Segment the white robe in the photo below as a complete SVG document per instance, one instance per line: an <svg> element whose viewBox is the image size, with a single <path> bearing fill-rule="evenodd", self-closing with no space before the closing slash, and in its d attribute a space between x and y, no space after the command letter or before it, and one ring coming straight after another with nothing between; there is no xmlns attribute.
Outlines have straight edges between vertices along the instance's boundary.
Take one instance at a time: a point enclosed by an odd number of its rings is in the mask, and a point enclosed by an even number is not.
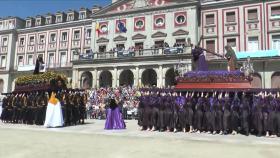
<svg viewBox="0 0 280 158"><path fill-rule="evenodd" d="M63 126L64 123L63 120L62 110L60 102L57 102L57 104L48 103L47 110L46 109L46 114L44 126L47 127L59 127Z"/></svg>

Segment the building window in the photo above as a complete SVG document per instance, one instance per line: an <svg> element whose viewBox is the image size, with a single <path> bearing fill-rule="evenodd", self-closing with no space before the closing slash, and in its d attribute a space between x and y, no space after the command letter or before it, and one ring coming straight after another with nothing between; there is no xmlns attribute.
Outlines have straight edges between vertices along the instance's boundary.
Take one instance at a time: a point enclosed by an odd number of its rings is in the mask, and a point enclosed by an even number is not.
<svg viewBox="0 0 280 158"><path fill-rule="evenodd" d="M99 52L102 53L106 52L106 45L103 45L99 46Z"/></svg>
<svg viewBox="0 0 280 158"><path fill-rule="evenodd" d="M235 12L227 12L226 15L226 21L227 23L234 22L235 22Z"/></svg>
<svg viewBox="0 0 280 158"><path fill-rule="evenodd" d="M73 21L74 19L74 14L70 13L72 14L68 14L67 21Z"/></svg>
<svg viewBox="0 0 280 158"><path fill-rule="evenodd" d="M81 31L78 30L74 31L74 39L77 40L75 39L80 39L80 32Z"/></svg>
<svg viewBox="0 0 280 158"><path fill-rule="evenodd" d="M45 42L45 36L44 35L40 35L39 39L40 43L40 44L44 44Z"/></svg>
<svg viewBox="0 0 280 158"><path fill-rule="evenodd" d="M248 51L258 51L259 49L259 41L258 37L249 37L248 40Z"/></svg>
<svg viewBox="0 0 280 158"><path fill-rule="evenodd" d="M229 38L231 39L227 39L227 45L231 46L234 51L236 52L237 51L236 42L236 38Z"/></svg>
<svg viewBox="0 0 280 158"><path fill-rule="evenodd" d="M250 9L252 10L248 10L248 20L258 20L258 13L257 9Z"/></svg>
<svg viewBox="0 0 280 158"><path fill-rule="evenodd" d="M87 29L86 32L86 38L91 38L91 29Z"/></svg>
<svg viewBox="0 0 280 158"><path fill-rule="evenodd" d="M41 25L41 19L37 19L36 22L37 27L38 26Z"/></svg>
<svg viewBox="0 0 280 158"><path fill-rule="evenodd" d="M155 25L158 27L164 26L165 23L163 18L161 17L157 18L155 21Z"/></svg>
<svg viewBox="0 0 280 158"><path fill-rule="evenodd" d="M67 32L62 32L62 41L67 41Z"/></svg>
<svg viewBox="0 0 280 158"><path fill-rule="evenodd" d="M186 21L186 17L183 15L178 15L176 18L176 23L180 24L184 24Z"/></svg>
<svg viewBox="0 0 280 158"><path fill-rule="evenodd" d="M20 42L19 45L22 46L24 45L24 38L20 38Z"/></svg>
<svg viewBox="0 0 280 158"><path fill-rule="evenodd" d="M60 63L61 67L66 66L67 59L66 52L61 52L60 57Z"/></svg>
<svg viewBox="0 0 280 158"><path fill-rule="evenodd" d="M103 34L106 33L107 33L108 29L108 28L107 24L104 24L100 26L100 30Z"/></svg>
<svg viewBox="0 0 280 158"><path fill-rule="evenodd" d="M7 46L8 44L8 39L6 38L2 38L2 46Z"/></svg>
<svg viewBox="0 0 280 158"><path fill-rule="evenodd" d="M23 56L18 56L18 61L17 65L19 66L23 66Z"/></svg>
<svg viewBox="0 0 280 158"><path fill-rule="evenodd" d="M29 39L29 45L34 45L35 39L34 35L33 37L32 35Z"/></svg>
<svg viewBox="0 0 280 158"><path fill-rule="evenodd" d="M271 7L271 16L274 17L280 17L280 6L273 6L275 7Z"/></svg>
<svg viewBox="0 0 280 158"><path fill-rule="evenodd" d="M280 35L273 35L272 38L272 48L276 50L280 50Z"/></svg>
<svg viewBox="0 0 280 158"><path fill-rule="evenodd" d="M6 56L1 56L1 63L0 64L2 68L5 67L6 67Z"/></svg>
<svg viewBox="0 0 280 158"><path fill-rule="evenodd" d="M135 24L135 28L138 29L142 29L144 26L144 20L142 19L140 19L136 21Z"/></svg>
<svg viewBox="0 0 280 158"><path fill-rule="evenodd" d="M28 20L26 22L26 27L31 27L31 22L32 21Z"/></svg>
<svg viewBox="0 0 280 158"><path fill-rule="evenodd" d="M51 34L50 37L50 42L55 42L56 40L56 34Z"/></svg>
<svg viewBox="0 0 280 158"><path fill-rule="evenodd" d="M54 67L54 61L55 61L54 57L54 53L49 53L48 63L49 67Z"/></svg>
<svg viewBox="0 0 280 158"><path fill-rule="evenodd" d="M52 18L48 17L46 19L46 24L51 24L51 19Z"/></svg>
<svg viewBox="0 0 280 158"><path fill-rule="evenodd" d="M29 65L33 65L33 55L28 55L27 64Z"/></svg>
<svg viewBox="0 0 280 158"><path fill-rule="evenodd" d="M214 14L208 14L210 15L206 15L206 25L211 25L215 24L215 20L214 22L215 18Z"/></svg>
<svg viewBox="0 0 280 158"><path fill-rule="evenodd" d="M57 16L56 21L58 23L62 22L62 16Z"/></svg>
<svg viewBox="0 0 280 158"><path fill-rule="evenodd" d="M215 40L210 40L206 41L206 49L212 52L215 52Z"/></svg>
<svg viewBox="0 0 280 158"><path fill-rule="evenodd" d="M82 19L80 20L85 19L85 14L87 13L84 12L80 12L79 19Z"/></svg>

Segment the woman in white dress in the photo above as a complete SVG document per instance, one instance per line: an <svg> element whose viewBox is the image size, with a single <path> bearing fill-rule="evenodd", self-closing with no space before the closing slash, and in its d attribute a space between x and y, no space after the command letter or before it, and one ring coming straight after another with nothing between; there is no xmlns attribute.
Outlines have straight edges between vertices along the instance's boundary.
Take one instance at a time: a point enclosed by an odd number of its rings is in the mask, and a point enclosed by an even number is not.
<svg viewBox="0 0 280 158"><path fill-rule="evenodd" d="M44 126L47 127L59 127L63 126L64 122L63 119L62 110L60 102L56 97L56 93L54 92L53 91L49 100L46 112L46 114Z"/></svg>

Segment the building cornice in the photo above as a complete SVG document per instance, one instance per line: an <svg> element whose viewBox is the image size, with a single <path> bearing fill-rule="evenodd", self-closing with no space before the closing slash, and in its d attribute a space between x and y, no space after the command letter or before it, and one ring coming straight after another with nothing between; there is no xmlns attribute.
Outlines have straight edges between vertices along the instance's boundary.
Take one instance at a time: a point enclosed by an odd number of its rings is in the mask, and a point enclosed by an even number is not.
<svg viewBox="0 0 280 158"><path fill-rule="evenodd" d="M0 35L14 33L16 33L16 29L10 29L8 30L2 30L0 31Z"/></svg>
<svg viewBox="0 0 280 158"><path fill-rule="evenodd" d="M230 1L219 1L211 3L207 3L201 4L201 10L205 10L218 8L233 7L238 6L245 5L249 4L262 3L262 0L234 0Z"/></svg>
<svg viewBox="0 0 280 158"><path fill-rule="evenodd" d="M190 2L185 2L172 5L168 5L160 7L152 7L142 8L138 8L131 10L120 12L114 12L106 13L106 11L111 11L107 9L109 8L104 8L104 10L102 10L91 16L93 20L94 19L106 18L110 17L123 16L133 14L137 14L145 12L151 12L164 10L180 8L185 7L198 6L199 4L199 2L197 1L192 1Z"/></svg>

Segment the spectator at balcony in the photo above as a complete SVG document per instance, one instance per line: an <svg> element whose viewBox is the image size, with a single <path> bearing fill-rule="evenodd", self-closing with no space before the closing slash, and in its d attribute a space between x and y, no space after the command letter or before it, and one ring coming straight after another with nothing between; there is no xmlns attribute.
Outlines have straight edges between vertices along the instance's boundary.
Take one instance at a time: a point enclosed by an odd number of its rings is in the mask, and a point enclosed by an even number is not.
<svg viewBox="0 0 280 158"><path fill-rule="evenodd" d="M170 47L168 43L166 42L164 42L164 46L165 48L169 48Z"/></svg>

